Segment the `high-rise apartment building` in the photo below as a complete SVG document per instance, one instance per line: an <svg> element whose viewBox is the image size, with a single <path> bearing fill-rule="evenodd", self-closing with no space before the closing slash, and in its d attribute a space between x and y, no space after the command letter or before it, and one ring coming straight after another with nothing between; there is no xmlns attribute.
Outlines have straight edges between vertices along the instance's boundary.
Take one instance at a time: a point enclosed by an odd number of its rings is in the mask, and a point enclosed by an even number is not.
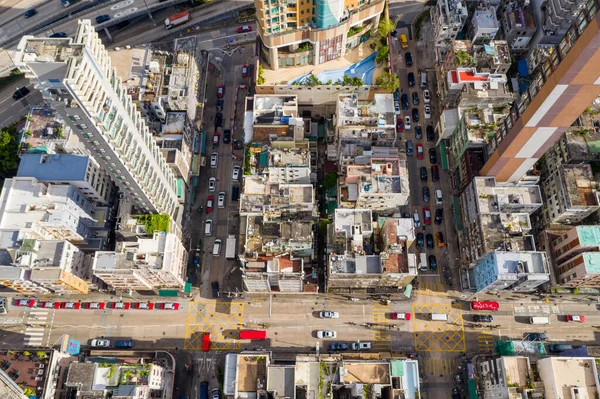
<svg viewBox="0 0 600 399"><path fill-rule="evenodd" d="M112 67L110 58L90 20L79 21L75 38L35 38L27 35L19 42L15 63L30 79L34 80L45 98L79 137L85 147L107 171L113 180L140 211L169 214L175 219L179 208L176 186L176 179L147 127L142 115L136 108L123 83Z"/></svg>
<svg viewBox="0 0 600 399"><path fill-rule="evenodd" d="M598 11L599 5L595 0L569 3L571 11L562 21L554 21L559 10L553 11L551 4L547 4L544 12L548 13L543 27L546 35L541 40L536 51L541 54L539 65L530 65L530 84L520 98L513 106L510 113L498 125L498 129L487 145L488 160L480 171L481 175L494 176L498 182L514 182L520 180L575 120L600 94L600 70L598 66L600 62L600 28Z"/></svg>
<svg viewBox="0 0 600 399"><path fill-rule="evenodd" d="M280 68L312 64L316 65L339 58L345 54L347 49L354 47L353 41L360 41L361 35L378 26L381 14L384 10L385 1L380 0L255 0L258 33L261 39L261 55L274 71Z"/></svg>

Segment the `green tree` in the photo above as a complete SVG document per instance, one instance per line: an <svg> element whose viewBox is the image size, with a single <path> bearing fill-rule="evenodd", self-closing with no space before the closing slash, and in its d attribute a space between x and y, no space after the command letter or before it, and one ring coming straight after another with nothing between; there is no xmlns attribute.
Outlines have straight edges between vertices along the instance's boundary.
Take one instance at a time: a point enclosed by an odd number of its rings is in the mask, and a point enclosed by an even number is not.
<svg viewBox="0 0 600 399"><path fill-rule="evenodd" d="M338 178L338 174L336 173L327 173L325 176L323 183L323 187L326 189L329 189L333 187L337 184Z"/></svg>
<svg viewBox="0 0 600 399"><path fill-rule="evenodd" d="M5 171L14 170L18 165L18 149L19 147L16 127L14 124L3 128L0 131L0 170Z"/></svg>
<svg viewBox="0 0 600 399"><path fill-rule="evenodd" d="M399 81L398 76L394 74L389 72L383 72L376 80L376 85L380 86L392 94L399 86Z"/></svg>
<svg viewBox="0 0 600 399"><path fill-rule="evenodd" d="M313 87L318 85L322 85L322 83L315 75L311 74L305 79L304 84L305 85Z"/></svg>
<svg viewBox="0 0 600 399"><path fill-rule="evenodd" d="M262 66L263 65L259 65L258 70L257 84L260 85L264 84L266 80L263 75L264 74L264 70Z"/></svg>
<svg viewBox="0 0 600 399"><path fill-rule="evenodd" d="M380 46L378 49L377 53L376 60L377 63L381 63L387 60L389 55L389 47L387 46Z"/></svg>
<svg viewBox="0 0 600 399"><path fill-rule="evenodd" d="M385 19L381 19L379 24L377 28L378 35L382 37L387 37L392 30L394 30L394 23L388 18L383 18Z"/></svg>

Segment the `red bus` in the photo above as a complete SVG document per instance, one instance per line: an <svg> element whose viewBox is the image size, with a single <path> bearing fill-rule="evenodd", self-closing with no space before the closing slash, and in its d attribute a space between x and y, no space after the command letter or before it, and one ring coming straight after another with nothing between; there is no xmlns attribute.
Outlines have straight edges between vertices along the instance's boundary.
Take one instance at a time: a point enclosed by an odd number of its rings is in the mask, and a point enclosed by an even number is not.
<svg viewBox="0 0 600 399"><path fill-rule="evenodd" d="M211 336L211 334L209 333L204 333L203 337L202 338L202 351L204 351L206 352L210 350Z"/></svg>
<svg viewBox="0 0 600 399"><path fill-rule="evenodd" d="M241 339L248 340L265 340L267 337L266 330L241 330L239 334L239 338Z"/></svg>
<svg viewBox="0 0 600 399"><path fill-rule="evenodd" d="M497 311L499 310L499 306L498 302L488 301L473 301L470 306L471 310L492 311Z"/></svg>

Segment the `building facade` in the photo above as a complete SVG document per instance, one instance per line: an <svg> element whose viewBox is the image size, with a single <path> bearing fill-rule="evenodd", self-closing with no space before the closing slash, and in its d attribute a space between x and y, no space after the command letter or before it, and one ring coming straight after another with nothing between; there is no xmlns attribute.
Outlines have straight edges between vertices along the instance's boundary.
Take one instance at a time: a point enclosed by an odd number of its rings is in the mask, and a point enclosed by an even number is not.
<svg viewBox="0 0 600 399"><path fill-rule="evenodd" d="M176 219L179 209L175 177L149 131L141 114L136 108L122 83L122 79L116 75L107 52L90 20L79 21L75 38L36 38L26 35L19 43L15 62L28 78L36 82L36 87L41 90L45 100L53 106L79 138L89 153L94 155L120 189L141 212L167 213Z"/></svg>

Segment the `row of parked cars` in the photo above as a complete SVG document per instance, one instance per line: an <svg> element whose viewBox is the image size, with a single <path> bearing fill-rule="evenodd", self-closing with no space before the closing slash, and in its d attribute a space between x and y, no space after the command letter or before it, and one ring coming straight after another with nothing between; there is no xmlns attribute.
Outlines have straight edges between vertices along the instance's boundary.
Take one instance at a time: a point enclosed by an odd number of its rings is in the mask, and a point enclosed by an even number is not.
<svg viewBox="0 0 600 399"><path fill-rule="evenodd" d="M90 341L90 346L94 348L111 348L111 340L103 338L98 339L94 339ZM134 347L134 340L119 340L115 342L115 348L120 349L129 349Z"/></svg>
<svg viewBox="0 0 600 399"><path fill-rule="evenodd" d="M15 299L14 306L43 308L64 309L81 309L100 310L104 309L125 310L133 309L142 310L151 310L155 309L164 310L177 310L180 308L180 304L176 302L165 302L161 303L143 302L132 303L130 302L68 302L42 301L38 301L34 299Z"/></svg>

